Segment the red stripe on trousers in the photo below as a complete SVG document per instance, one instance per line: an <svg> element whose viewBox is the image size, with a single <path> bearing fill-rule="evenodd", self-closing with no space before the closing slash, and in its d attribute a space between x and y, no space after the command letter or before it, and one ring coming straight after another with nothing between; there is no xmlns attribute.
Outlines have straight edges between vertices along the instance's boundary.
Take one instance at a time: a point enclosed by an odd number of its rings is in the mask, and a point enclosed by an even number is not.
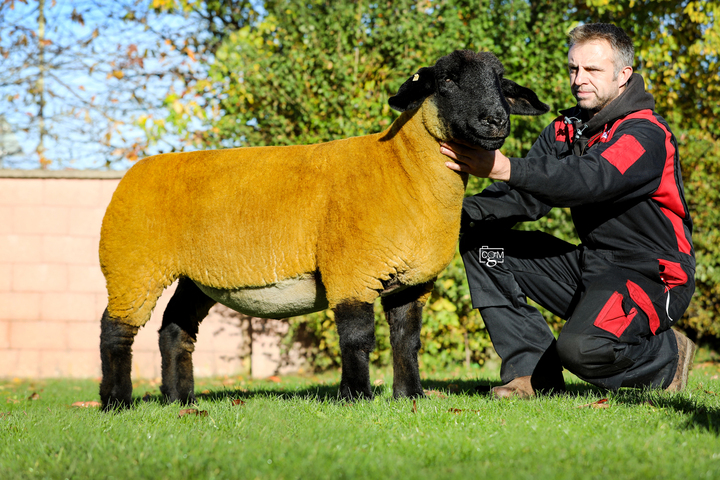
<svg viewBox="0 0 720 480"><path fill-rule="evenodd" d="M629 280L626 283L630 297L648 317L649 325L651 332L655 335L660 325L660 321L656 311L652 302L647 294L640 286Z"/></svg>

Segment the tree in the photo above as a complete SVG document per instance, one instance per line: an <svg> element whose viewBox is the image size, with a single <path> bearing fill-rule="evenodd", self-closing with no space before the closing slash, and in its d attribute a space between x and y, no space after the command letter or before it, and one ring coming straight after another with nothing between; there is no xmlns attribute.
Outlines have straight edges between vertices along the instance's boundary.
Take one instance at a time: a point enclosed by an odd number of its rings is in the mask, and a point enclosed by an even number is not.
<svg viewBox="0 0 720 480"><path fill-rule="evenodd" d="M548 43L548 37L539 26L543 22L566 22L556 6L556 13L536 11L523 1L484 2L479 9L476 2L448 1L410 1L371 3L356 1L291 1L269 1L264 3L265 11L261 21L246 21L243 26L230 32L209 60L208 78L195 83L187 98L200 94L202 101L187 100L194 107L202 105L204 110L189 108L172 113L168 120L180 131L186 130L195 118L202 118L205 128L185 136L187 144L210 146L289 144L314 142L379 131L397 116L387 107L387 100L404 80L421 66L432 64L439 57L456 48L492 50L505 58L509 77L523 77L539 89L544 98L567 97L566 93L547 81L543 74L550 72L556 77L561 76L564 55L561 51L546 63L547 55L523 57L515 54L533 46L531 42L535 31L541 32L541 43ZM511 148L528 148L533 140L522 126L516 129ZM534 125L535 131L541 124L536 120L516 119L520 125ZM511 18L513 33L495 26ZM551 36L562 38L565 30L559 27ZM172 102L184 100L174 96ZM209 11L202 18L212 17Z"/></svg>
<svg viewBox="0 0 720 480"><path fill-rule="evenodd" d="M143 19L135 18L135 0L108 1L80 0L71 2L12 0L0 0L0 108L26 147L24 155L12 157L5 164L25 167L38 166L106 166L122 160L135 160L146 147L146 138L135 124L137 117L159 112L165 108L164 100L179 78L187 74L189 61L186 52L179 54L176 48L157 33L173 28L179 31L182 17L165 16L152 22L154 31L144 25L153 18L147 12ZM86 158L95 159L90 165Z"/></svg>

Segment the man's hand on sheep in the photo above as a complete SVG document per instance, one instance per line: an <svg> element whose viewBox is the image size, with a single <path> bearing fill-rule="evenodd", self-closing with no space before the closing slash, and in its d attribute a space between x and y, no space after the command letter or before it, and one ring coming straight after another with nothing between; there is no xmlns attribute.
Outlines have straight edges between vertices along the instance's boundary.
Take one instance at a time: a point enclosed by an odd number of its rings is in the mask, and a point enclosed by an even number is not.
<svg viewBox="0 0 720 480"><path fill-rule="evenodd" d="M498 150L486 150L478 146L471 146L462 144L455 142L443 142L439 151L456 162L446 162L446 165L449 169L460 172L465 172L478 177L489 178L496 180L506 181L510 179L510 175L511 165L509 159Z"/></svg>

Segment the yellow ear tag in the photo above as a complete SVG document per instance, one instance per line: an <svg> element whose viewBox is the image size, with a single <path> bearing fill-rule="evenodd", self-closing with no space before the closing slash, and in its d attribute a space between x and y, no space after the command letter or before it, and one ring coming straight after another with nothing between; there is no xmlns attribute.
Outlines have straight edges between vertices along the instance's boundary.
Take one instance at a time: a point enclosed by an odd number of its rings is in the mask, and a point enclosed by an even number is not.
<svg viewBox="0 0 720 480"><path fill-rule="evenodd" d="M413 78L412 81L418 81L419 77L419 75L420 74L416 73Z"/></svg>

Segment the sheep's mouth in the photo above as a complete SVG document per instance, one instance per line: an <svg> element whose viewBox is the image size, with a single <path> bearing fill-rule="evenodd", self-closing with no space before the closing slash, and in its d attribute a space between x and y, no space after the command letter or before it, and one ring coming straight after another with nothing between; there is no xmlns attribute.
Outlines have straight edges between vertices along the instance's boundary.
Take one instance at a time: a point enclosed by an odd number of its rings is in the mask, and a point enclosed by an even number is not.
<svg viewBox="0 0 720 480"><path fill-rule="evenodd" d="M486 150L496 150L500 148L504 143L506 137L500 137L490 138L480 137L474 143Z"/></svg>
<svg viewBox="0 0 720 480"><path fill-rule="evenodd" d="M477 145L487 150L497 150L502 146L509 133L509 128L507 132L502 129L486 128L474 125L466 130L468 134L466 140L473 145Z"/></svg>

